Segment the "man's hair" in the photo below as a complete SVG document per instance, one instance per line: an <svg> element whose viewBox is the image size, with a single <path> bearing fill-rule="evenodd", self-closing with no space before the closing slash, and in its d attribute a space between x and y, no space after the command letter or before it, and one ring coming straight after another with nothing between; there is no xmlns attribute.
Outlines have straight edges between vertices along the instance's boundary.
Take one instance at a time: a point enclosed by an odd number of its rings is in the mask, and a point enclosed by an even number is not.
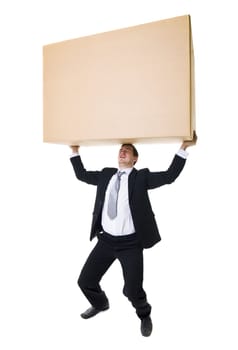
<svg viewBox="0 0 238 350"><path fill-rule="evenodd" d="M133 151L133 155L136 157L140 156L139 155L138 152L136 148L133 144L129 143L126 143L122 144L122 147L125 146L131 147Z"/></svg>

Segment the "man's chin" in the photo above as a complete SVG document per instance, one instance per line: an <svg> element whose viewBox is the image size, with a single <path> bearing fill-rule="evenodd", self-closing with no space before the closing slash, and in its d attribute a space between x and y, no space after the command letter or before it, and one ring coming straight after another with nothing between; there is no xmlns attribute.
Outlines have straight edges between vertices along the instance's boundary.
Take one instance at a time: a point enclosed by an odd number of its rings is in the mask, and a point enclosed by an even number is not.
<svg viewBox="0 0 238 350"><path fill-rule="evenodd" d="M119 161L119 166L122 167L122 166L125 167L128 165L127 163L123 161Z"/></svg>

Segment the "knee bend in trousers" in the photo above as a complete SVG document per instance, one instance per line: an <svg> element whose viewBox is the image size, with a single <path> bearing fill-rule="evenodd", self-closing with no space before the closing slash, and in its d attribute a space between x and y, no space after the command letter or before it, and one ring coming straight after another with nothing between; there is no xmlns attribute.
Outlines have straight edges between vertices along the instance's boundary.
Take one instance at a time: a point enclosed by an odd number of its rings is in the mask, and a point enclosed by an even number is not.
<svg viewBox="0 0 238 350"><path fill-rule="evenodd" d="M135 288L128 288L124 286L123 290L123 294L133 303L134 301L138 301L143 300L143 302L146 298L146 294L144 290L143 289L139 290Z"/></svg>
<svg viewBox="0 0 238 350"><path fill-rule="evenodd" d="M87 283L85 279L81 274L78 279L77 283L80 288L81 289L85 289L87 287Z"/></svg>
<svg viewBox="0 0 238 350"><path fill-rule="evenodd" d="M79 287L82 291L92 290L96 290L100 289L100 285L97 282L87 278L85 275L81 274L78 279L77 283Z"/></svg>

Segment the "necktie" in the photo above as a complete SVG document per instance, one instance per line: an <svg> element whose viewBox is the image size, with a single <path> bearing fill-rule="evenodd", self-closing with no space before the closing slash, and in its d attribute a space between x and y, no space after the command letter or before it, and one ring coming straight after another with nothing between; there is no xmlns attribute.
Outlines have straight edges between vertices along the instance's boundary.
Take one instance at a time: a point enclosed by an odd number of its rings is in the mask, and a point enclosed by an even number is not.
<svg viewBox="0 0 238 350"><path fill-rule="evenodd" d="M124 172L118 172L116 178L114 185L113 185L109 194L108 209L108 216L112 219L114 219L117 215L117 207L118 197L120 186L121 176L126 173Z"/></svg>

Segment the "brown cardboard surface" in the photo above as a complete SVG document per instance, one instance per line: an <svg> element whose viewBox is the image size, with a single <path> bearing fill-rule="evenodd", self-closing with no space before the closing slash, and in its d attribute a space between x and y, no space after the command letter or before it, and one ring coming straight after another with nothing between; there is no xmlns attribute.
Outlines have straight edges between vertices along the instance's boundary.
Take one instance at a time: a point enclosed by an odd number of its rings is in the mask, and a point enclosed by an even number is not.
<svg viewBox="0 0 238 350"><path fill-rule="evenodd" d="M43 62L44 74L43 78L44 122L43 132L44 142L71 144L80 144L135 142L161 141L167 139L191 139L194 127L194 85L193 54L190 16L181 16L170 19L159 21L52 44L43 47Z"/></svg>

